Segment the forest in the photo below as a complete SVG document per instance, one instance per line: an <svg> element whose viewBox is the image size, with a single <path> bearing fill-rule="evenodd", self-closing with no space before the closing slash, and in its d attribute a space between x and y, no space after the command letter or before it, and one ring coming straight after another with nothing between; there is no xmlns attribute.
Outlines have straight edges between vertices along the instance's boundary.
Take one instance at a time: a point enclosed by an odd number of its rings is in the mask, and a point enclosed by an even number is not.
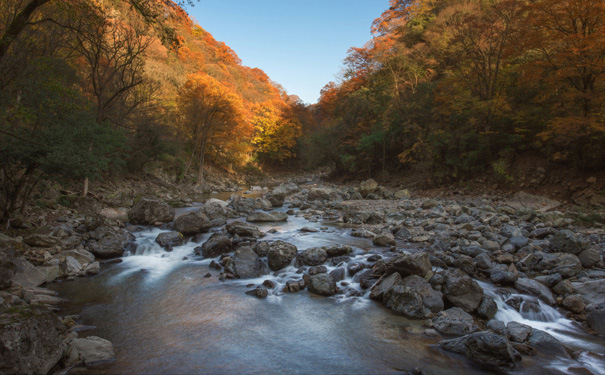
<svg viewBox="0 0 605 375"><path fill-rule="evenodd" d="M205 164L240 171L298 166L305 170L328 165L338 174L364 177L418 170L427 171L442 183L488 172L507 180L518 156L534 152L554 162L585 170L602 170L605 164L605 6L601 0L424 0L419 2L390 0L388 9L371 25L373 38L362 47L351 47L339 79L326 85L317 104L306 104L274 82L261 69L244 67L235 52L191 20L183 9L194 3L165 0L5 0L0 6L0 136L1 182L0 207L5 219L26 205L31 193L42 179L81 181L84 196L96 177L142 172L151 165L169 171L177 182L203 183Z"/></svg>

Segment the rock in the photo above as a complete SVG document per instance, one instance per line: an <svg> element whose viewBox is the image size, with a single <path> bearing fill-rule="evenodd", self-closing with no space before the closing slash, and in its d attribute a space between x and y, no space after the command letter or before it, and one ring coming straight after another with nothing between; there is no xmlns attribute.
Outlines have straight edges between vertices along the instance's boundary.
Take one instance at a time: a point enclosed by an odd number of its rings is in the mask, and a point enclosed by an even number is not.
<svg viewBox="0 0 605 375"><path fill-rule="evenodd" d="M505 335L506 333L506 325L501 321L493 319L492 319L487 322L486 327L486 328L491 330L496 333Z"/></svg>
<svg viewBox="0 0 605 375"><path fill-rule="evenodd" d="M98 274L100 271L100 263L97 261L95 261L87 266L85 270L86 274L92 275L94 274Z"/></svg>
<svg viewBox="0 0 605 375"><path fill-rule="evenodd" d="M307 198L310 201L327 201L334 200L335 191L331 189L325 188L313 188L309 190Z"/></svg>
<svg viewBox="0 0 605 375"><path fill-rule="evenodd" d="M268 254L268 250L269 252L270 245L268 242L264 241L256 241L258 242L254 243L252 247L253 249L259 257L266 257Z"/></svg>
<svg viewBox="0 0 605 375"><path fill-rule="evenodd" d="M159 244L162 247L167 248L171 248L175 246L181 246L183 243L183 235L175 230L170 232L165 232L161 233L156 237L155 242Z"/></svg>
<svg viewBox="0 0 605 375"><path fill-rule="evenodd" d="M334 245L332 246L324 247L325 252L326 251L328 258L343 256L352 252L352 248L350 246L342 245Z"/></svg>
<svg viewBox="0 0 605 375"><path fill-rule="evenodd" d="M22 258L14 258L13 262L15 266L15 272L12 278L13 285L16 284L24 288L32 287L36 287L46 282L47 275L32 264L28 261Z"/></svg>
<svg viewBox="0 0 605 375"><path fill-rule="evenodd" d="M489 256L484 253L478 254L480 255L475 256L474 261L477 267L482 270L488 270L492 268L492 263Z"/></svg>
<svg viewBox="0 0 605 375"><path fill-rule="evenodd" d="M28 245L34 247L39 247L48 248L60 244L60 239L49 235L39 234L32 234L24 238L24 242Z"/></svg>
<svg viewBox="0 0 605 375"><path fill-rule="evenodd" d="M519 343L525 343L532 331L532 327L515 321L513 321L508 323L506 327L507 331L508 338L512 341Z"/></svg>
<svg viewBox="0 0 605 375"><path fill-rule="evenodd" d="M192 212L181 216L176 219L174 223L174 230L181 233L187 235L191 235L206 232L210 229L211 225L210 220L205 214L200 211L196 212Z"/></svg>
<svg viewBox="0 0 605 375"><path fill-rule="evenodd" d="M427 199L422 202L421 207L422 209L427 210L437 207L439 204L439 202L433 199Z"/></svg>
<svg viewBox="0 0 605 375"><path fill-rule="evenodd" d="M582 265L582 267L586 268L590 268L594 266L601 261L601 257L600 253L597 249L593 248L592 248L585 250L578 254L578 257Z"/></svg>
<svg viewBox="0 0 605 375"><path fill-rule="evenodd" d="M122 229L117 229L107 226L101 226L90 233L91 240L88 241L87 246L88 250L97 257L102 258L110 258L122 256L125 246L130 242L134 240L134 236L128 232Z"/></svg>
<svg viewBox="0 0 605 375"><path fill-rule="evenodd" d="M123 222L128 222L129 220L128 213L127 209L123 208L103 208L103 209L99 211L99 214L104 217L110 220L115 220Z"/></svg>
<svg viewBox="0 0 605 375"><path fill-rule="evenodd" d="M600 304L593 304L589 306L588 310L590 310L587 316L586 321L589 327L600 335L605 337L605 302Z"/></svg>
<svg viewBox="0 0 605 375"><path fill-rule="evenodd" d="M112 360L115 356L112 343L110 341L94 336L89 336L85 338L76 338L70 342L67 352L67 365L79 365L83 364L88 366L95 363Z"/></svg>
<svg viewBox="0 0 605 375"><path fill-rule="evenodd" d="M443 286L443 292L446 299L455 306L462 308L465 311L470 313L477 309L483 298L484 292L477 282L472 279L464 272L458 269L444 271L445 284Z"/></svg>
<svg viewBox="0 0 605 375"><path fill-rule="evenodd" d="M8 288L12 285L12 279L16 272L16 267L14 261L15 254L7 255L8 250L0 249L0 290Z"/></svg>
<svg viewBox="0 0 605 375"><path fill-rule="evenodd" d="M403 278L411 275L416 275L424 277L432 268L429 256L426 252L418 252L411 254L402 254L387 261L386 266L389 273L398 272Z"/></svg>
<svg viewBox="0 0 605 375"><path fill-rule="evenodd" d="M583 282L575 282L571 283L576 293L583 297L585 301L590 301L591 304L595 304L599 305L605 303L605 279L601 279L597 280L591 280Z"/></svg>
<svg viewBox="0 0 605 375"><path fill-rule="evenodd" d="M325 273L321 273L310 277L308 281L308 288L310 292L320 295L327 296L331 296L336 294L336 284L334 280L330 274Z"/></svg>
<svg viewBox="0 0 605 375"><path fill-rule="evenodd" d="M535 296L539 298L545 302L550 305L554 305L556 301L550 290L546 286L535 280L530 279L526 278L519 278L515 284L515 288L520 292L529 294Z"/></svg>
<svg viewBox="0 0 605 375"><path fill-rule="evenodd" d="M287 182L289 183L281 183L279 186L272 190L272 194L277 194L290 195L298 192L301 191L300 187L292 182Z"/></svg>
<svg viewBox="0 0 605 375"><path fill-rule="evenodd" d="M394 198L397 199L409 199L411 195L408 189L401 189L403 190L398 190L398 191L394 193Z"/></svg>
<svg viewBox="0 0 605 375"><path fill-rule="evenodd" d="M538 196L521 191L516 193L511 200L507 202L507 205L515 209L524 209L537 210L545 212L552 210L560 206L561 203L543 196Z"/></svg>
<svg viewBox="0 0 605 375"><path fill-rule="evenodd" d="M373 288L370 294L370 298L377 300L382 300L385 293L393 287L393 286L402 284L402 279L399 273L395 272L388 277L384 279L379 283L373 286Z"/></svg>
<svg viewBox="0 0 605 375"><path fill-rule="evenodd" d="M567 351L560 341L555 338L551 335L543 331L533 328L531 333L528 339L528 344L532 347L537 349L545 354L554 356L559 357L569 358L569 355Z"/></svg>
<svg viewBox="0 0 605 375"><path fill-rule="evenodd" d="M242 279L247 278L255 278L260 276L263 274L262 269L262 262L259 256L248 246L238 248L235 252L232 262L233 271L234 275Z"/></svg>
<svg viewBox="0 0 605 375"><path fill-rule="evenodd" d="M368 194L372 193L378 188L378 184L375 180L371 179L367 179L369 180L363 181L360 185L360 191L361 195L365 198Z"/></svg>
<svg viewBox="0 0 605 375"><path fill-rule="evenodd" d="M83 267L76 259L70 256L67 256L61 264L61 268L63 276L76 276L79 274Z"/></svg>
<svg viewBox="0 0 605 375"><path fill-rule="evenodd" d="M59 362L63 355L64 345L61 337L66 328L56 316L46 308L38 305L12 307L7 310L0 311L0 360L0 374L47 374Z"/></svg>
<svg viewBox="0 0 605 375"><path fill-rule="evenodd" d="M401 285L412 289L420 296L425 307L435 314L443 310L444 308L443 296L441 292L434 290L431 286L428 281L421 277L417 275L411 275L402 280Z"/></svg>
<svg viewBox="0 0 605 375"><path fill-rule="evenodd" d="M460 308L456 307L453 307L442 312L432 319L432 323L434 328L442 334L459 336L471 333L477 330L477 328L474 323L472 316Z"/></svg>
<svg viewBox="0 0 605 375"><path fill-rule="evenodd" d="M324 249L315 247L317 248L311 248L304 250L297 255L298 262L302 265L309 266L317 266L322 264L326 261L327 257L327 253Z"/></svg>
<svg viewBox="0 0 605 375"><path fill-rule="evenodd" d="M394 238L393 234L386 232L382 232L373 238L372 243L376 246L384 247L395 246L396 244L395 238Z"/></svg>
<svg viewBox="0 0 605 375"><path fill-rule="evenodd" d="M487 295L484 295L482 300L476 311L478 315L482 318L486 320L490 320L497 314L498 308L496 303L493 298Z"/></svg>
<svg viewBox="0 0 605 375"><path fill-rule="evenodd" d="M563 253L556 254L555 262L552 267L548 267L551 273L558 273L564 278L568 278L576 276L582 270L582 266L581 262L577 256L572 254ZM539 262L534 269L538 270L542 270L542 262Z"/></svg>
<svg viewBox="0 0 605 375"><path fill-rule="evenodd" d="M276 241L271 244L268 253L268 260L269 266L273 271L277 271L282 269L289 265L297 253L297 247L289 243L282 241Z"/></svg>
<svg viewBox="0 0 605 375"><path fill-rule="evenodd" d="M201 253L205 258L214 258L218 256L231 250L232 243L231 239L227 236L223 234L219 233L213 233L210 237L202 246L195 249L197 254Z"/></svg>
<svg viewBox="0 0 605 375"><path fill-rule="evenodd" d="M441 341L439 344L444 350L460 354L475 362L491 371L501 372L500 368L514 368L516 362L521 359L519 353L513 348L505 337L489 331L484 331L470 334L459 338Z"/></svg>
<svg viewBox="0 0 605 375"><path fill-rule="evenodd" d="M562 306L568 310L572 312L578 314L585 310L586 305L582 297L578 295L568 295L562 302Z"/></svg>
<svg viewBox="0 0 605 375"><path fill-rule="evenodd" d="M287 221L288 217L286 213L278 211L272 212L271 213L259 211L255 211L248 215L246 221L251 222L282 222Z"/></svg>
<svg viewBox="0 0 605 375"><path fill-rule="evenodd" d="M270 203L271 207L280 207L284 204L286 196L285 194L274 193L270 193L265 196L266 200Z"/></svg>
<svg viewBox="0 0 605 375"><path fill-rule="evenodd" d="M399 285L394 285L384 294L383 299L384 303L387 308L395 313L414 319L423 319L428 311L425 308L422 299L413 289Z"/></svg>
<svg viewBox="0 0 605 375"><path fill-rule="evenodd" d="M137 224L152 225L158 222L169 222L173 221L175 214L175 209L161 200L143 198L130 209L128 215L132 223Z"/></svg>
<svg viewBox="0 0 605 375"><path fill-rule="evenodd" d="M257 287L257 288L247 291L246 294L249 295L254 296L258 298L266 298L268 295L268 291L267 289L260 286Z"/></svg>
<svg viewBox="0 0 605 375"><path fill-rule="evenodd" d="M226 225L226 229L229 233L233 235L237 235L241 237L247 237L260 238L265 236L265 233L261 232L258 228L248 223L240 221L235 221Z"/></svg>
<svg viewBox="0 0 605 375"><path fill-rule="evenodd" d="M529 239L523 236L516 236L509 238L509 243L513 245L517 249L519 249L527 245L529 241Z"/></svg>
<svg viewBox="0 0 605 375"><path fill-rule="evenodd" d="M556 233L550 241L551 249L557 252L562 252L576 255L582 252L587 248L588 244L580 239L576 234L569 230L565 229Z"/></svg>

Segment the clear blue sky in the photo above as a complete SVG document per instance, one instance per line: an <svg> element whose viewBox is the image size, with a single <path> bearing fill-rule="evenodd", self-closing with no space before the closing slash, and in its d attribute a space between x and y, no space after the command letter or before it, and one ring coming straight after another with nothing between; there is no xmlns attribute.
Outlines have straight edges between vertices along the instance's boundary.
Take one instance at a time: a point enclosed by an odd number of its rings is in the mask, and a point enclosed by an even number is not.
<svg viewBox="0 0 605 375"><path fill-rule="evenodd" d="M370 29L372 21L388 8L388 0L205 0L201 0L187 10L191 17L203 28L208 31L218 40L224 42L234 50L242 60L243 65L260 68L267 73L270 78L283 86L289 94L295 94L308 103L315 103L319 97L319 93L325 84L335 80L342 67L347 50L354 46L361 46L371 39Z"/></svg>

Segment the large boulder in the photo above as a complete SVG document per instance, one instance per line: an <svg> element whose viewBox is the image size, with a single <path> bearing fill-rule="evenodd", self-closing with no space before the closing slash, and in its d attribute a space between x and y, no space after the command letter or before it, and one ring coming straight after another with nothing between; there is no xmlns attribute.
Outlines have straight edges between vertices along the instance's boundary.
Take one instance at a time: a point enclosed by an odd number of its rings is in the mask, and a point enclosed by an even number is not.
<svg viewBox="0 0 605 375"><path fill-rule="evenodd" d="M231 250L232 242L230 238L227 235L219 233L215 233L210 236L210 238L200 247L195 248L196 253L203 255L206 258L213 258L218 256Z"/></svg>
<svg viewBox="0 0 605 375"><path fill-rule="evenodd" d="M564 229L556 233L550 241L551 248L556 252L563 252L572 254L576 255L588 248L588 243L581 240L575 233L568 229Z"/></svg>
<svg viewBox="0 0 605 375"><path fill-rule="evenodd" d="M550 305L554 305L556 301L551 291L544 285L538 281L527 278L519 278L515 284L515 288L520 292L529 294L539 298Z"/></svg>
<svg viewBox="0 0 605 375"><path fill-rule="evenodd" d="M467 313L459 307L453 307L442 312L433 318L432 322L434 328L442 334L459 336L471 333L477 330L476 326L471 315Z"/></svg>
<svg viewBox="0 0 605 375"><path fill-rule="evenodd" d="M402 280L402 286L408 287L412 289L420 296L425 307L429 309L432 313L437 313L443 310L444 308L443 296L442 293L433 289L429 282L423 278L417 275L411 275Z"/></svg>
<svg viewBox="0 0 605 375"><path fill-rule="evenodd" d="M311 276L307 279L308 287L309 291L315 294L326 296L331 296L336 294L336 285L335 281L331 275L326 273L321 273L316 275Z"/></svg>
<svg viewBox="0 0 605 375"><path fill-rule="evenodd" d="M143 198L132 207L128 213L128 216L132 223L137 224L152 225L158 222L170 222L174 220L175 213L175 209L166 203L160 200Z"/></svg>
<svg viewBox="0 0 605 375"><path fill-rule="evenodd" d="M560 341L553 336L546 332L533 328L529 336L527 342L529 345L545 354L553 356L560 357L569 358L569 354L567 350Z"/></svg>
<svg viewBox="0 0 605 375"><path fill-rule="evenodd" d="M134 240L134 236L130 233L123 229L117 229L107 226L101 226L89 233L91 238L88 242L87 245L88 250L96 256L100 258L109 258L118 257L123 254L125 246L130 242Z"/></svg>
<svg viewBox="0 0 605 375"><path fill-rule="evenodd" d="M424 318L428 311L425 307L421 298L413 289L399 285L394 285L383 295L383 300L386 307L395 313L414 319L420 319Z"/></svg>
<svg viewBox="0 0 605 375"><path fill-rule="evenodd" d="M183 235L175 230L170 232L162 232L155 238L155 242L159 244L162 247L170 249L175 246L181 246L183 243Z"/></svg>
<svg viewBox="0 0 605 375"><path fill-rule="evenodd" d="M289 243L282 241L276 241L271 243L270 247L268 251L268 260L269 266L272 270L277 271L282 269L289 265L298 252L297 247Z"/></svg>
<svg viewBox="0 0 605 375"><path fill-rule="evenodd" d="M439 344L442 349L462 355L491 371L502 372L500 368L514 368L516 362L521 359L520 354L513 348L505 337L489 331L484 331L470 334L465 336L449 340L441 341Z"/></svg>
<svg viewBox="0 0 605 375"><path fill-rule="evenodd" d="M383 300L384 294L388 292L391 288L397 285L402 285L402 277L396 272L383 279L377 284L373 286L370 294L370 298L377 300Z"/></svg>
<svg viewBox="0 0 605 375"><path fill-rule="evenodd" d="M228 202L217 200L208 200L203 206L200 210L211 222L211 226L217 226L224 225L229 214L228 210L226 208Z"/></svg>
<svg viewBox="0 0 605 375"><path fill-rule="evenodd" d="M242 279L249 278L255 278L261 276L263 273L263 264L261 259L248 245L237 249L234 254L231 264L231 268L234 275Z"/></svg>
<svg viewBox="0 0 605 375"><path fill-rule="evenodd" d="M233 235L237 235L241 237L245 237L260 238L265 236L266 234L262 232L255 226L251 224L245 222L239 221L235 221L227 225L226 229L229 233Z"/></svg>
<svg viewBox="0 0 605 375"><path fill-rule="evenodd" d="M402 277L406 277L410 275L417 275L423 277L431 270L431 262L428 254L424 252L419 252L411 254L403 254L395 257L387 261L386 265L388 273L398 272Z"/></svg>
<svg viewBox="0 0 605 375"><path fill-rule="evenodd" d="M110 341L94 336L89 336L85 338L76 338L70 342L67 352L67 365L89 365L113 359L115 356L112 343Z"/></svg>
<svg viewBox="0 0 605 375"><path fill-rule="evenodd" d="M278 211L272 212L268 212L257 211L250 213L247 217L246 221L251 222L280 222L287 221L288 217L286 213Z"/></svg>
<svg viewBox="0 0 605 375"><path fill-rule="evenodd" d="M322 248L314 247L316 248L311 248L304 250L297 255L297 260L300 265L309 266L317 266L322 264L326 261L327 257L327 252Z"/></svg>
<svg viewBox="0 0 605 375"><path fill-rule="evenodd" d="M475 311L482 301L484 293L483 290L476 281L471 278L465 273L458 269L451 269L443 272L445 282L443 286L443 292L447 300L453 305L461 308L468 313Z"/></svg>
<svg viewBox="0 0 605 375"><path fill-rule="evenodd" d="M56 316L46 308L36 305L18 306L0 312L0 374L47 374L59 362L63 355L64 346L62 336L66 328Z"/></svg>
<svg viewBox="0 0 605 375"><path fill-rule="evenodd" d="M183 234L187 235L191 235L200 233L208 231L212 225L209 218L201 211L193 212L181 216L176 219L174 223L174 230Z"/></svg>
<svg viewBox="0 0 605 375"><path fill-rule="evenodd" d="M25 259L20 257L12 260L15 266L15 273L12 278L12 283L20 286L24 288L36 287L42 284L47 281L47 275L41 270Z"/></svg>

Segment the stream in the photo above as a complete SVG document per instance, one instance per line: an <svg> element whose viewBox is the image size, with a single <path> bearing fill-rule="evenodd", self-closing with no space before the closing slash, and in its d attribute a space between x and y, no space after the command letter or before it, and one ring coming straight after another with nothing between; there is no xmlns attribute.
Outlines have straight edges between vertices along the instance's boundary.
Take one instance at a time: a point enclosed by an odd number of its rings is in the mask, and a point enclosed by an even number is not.
<svg viewBox="0 0 605 375"><path fill-rule="evenodd" d="M60 310L61 315L78 314L88 329L80 332L80 336L95 335L112 341L116 354L115 361L94 367L93 373L114 374L398 374L420 367L424 374L460 374L485 374L462 357L441 351L436 344L443 338L425 337L423 322L397 316L368 298L369 292L362 289L352 276L343 281L359 292L326 298L311 294L307 290L290 294L281 292L287 280L301 278L294 266L257 279L218 281L219 272L209 267L211 260L195 255L194 248L201 245L211 233L167 252L154 242L156 235L169 229L148 227L136 234L137 250L132 254L126 254L118 264L105 264L98 275L50 285L69 301ZM495 285L480 283L486 293L494 298L500 310L495 318L504 322L515 321L549 332L567 346L581 354L575 359L524 356L512 374L562 374L581 367L595 374L605 374L605 340L589 334L558 311L540 303L543 312L521 314L504 303ZM352 261L363 262L376 250L369 239L353 237L349 228L331 224L311 222L299 216L290 216L285 223L256 224L262 232L274 228L277 232L266 234L265 241L282 240L294 244L300 249L341 243L353 247ZM265 299L257 299L244 293L260 283L271 279L276 285ZM177 209L177 217L196 208ZM317 229L314 233L300 232L301 227ZM401 243L409 251L416 251L410 245ZM328 272L335 267L328 263Z"/></svg>

